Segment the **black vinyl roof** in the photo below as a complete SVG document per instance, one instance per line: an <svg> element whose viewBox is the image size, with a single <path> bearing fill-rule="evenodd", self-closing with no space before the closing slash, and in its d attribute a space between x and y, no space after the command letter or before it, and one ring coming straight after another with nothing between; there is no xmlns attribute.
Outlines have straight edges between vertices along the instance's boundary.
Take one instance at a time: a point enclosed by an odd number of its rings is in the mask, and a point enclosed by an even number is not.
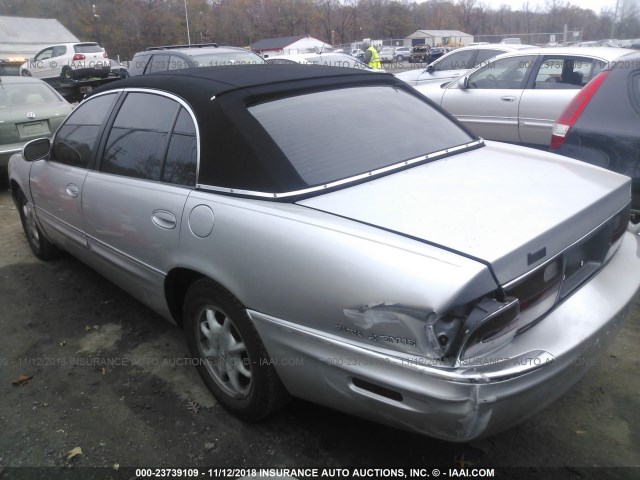
<svg viewBox="0 0 640 480"><path fill-rule="evenodd" d="M190 105L196 116L200 134L200 160L198 184L225 188L268 193L281 193L302 190L310 187L299 175L273 140L247 109L248 105L285 96L290 96L305 92L366 85L391 85L410 91L406 84L392 75L347 68L312 65L274 65L264 64L184 69L132 77L114 82L94 90L94 94L107 91L128 88L156 89L171 93L181 98Z"/></svg>

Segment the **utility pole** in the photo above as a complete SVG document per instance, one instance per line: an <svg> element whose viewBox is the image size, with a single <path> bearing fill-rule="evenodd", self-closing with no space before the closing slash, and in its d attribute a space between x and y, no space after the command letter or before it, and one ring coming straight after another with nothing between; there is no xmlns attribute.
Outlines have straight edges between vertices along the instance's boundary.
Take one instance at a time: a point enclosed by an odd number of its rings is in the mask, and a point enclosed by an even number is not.
<svg viewBox="0 0 640 480"><path fill-rule="evenodd" d="M187 7L187 0L184 0L185 11L186 25L188 42L189 46L191 44L189 26L188 14Z"/></svg>
<svg viewBox="0 0 640 480"><path fill-rule="evenodd" d="M612 19L611 33L610 38L615 38L615 33L617 16L618 14L619 4L619 0L616 0L616 5L613 20Z"/></svg>

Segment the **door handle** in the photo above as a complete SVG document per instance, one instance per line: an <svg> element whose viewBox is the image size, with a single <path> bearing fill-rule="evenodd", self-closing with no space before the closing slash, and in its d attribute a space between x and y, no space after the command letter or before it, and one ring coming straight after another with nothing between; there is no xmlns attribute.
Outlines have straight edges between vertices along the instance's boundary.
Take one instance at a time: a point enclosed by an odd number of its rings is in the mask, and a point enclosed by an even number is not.
<svg viewBox="0 0 640 480"><path fill-rule="evenodd" d="M500 99L503 101L507 102L511 102L515 101L515 97L513 96L502 96Z"/></svg>
<svg viewBox="0 0 640 480"><path fill-rule="evenodd" d="M76 184L68 184L65 189L66 192L70 197L75 198L78 196L79 190Z"/></svg>
<svg viewBox="0 0 640 480"><path fill-rule="evenodd" d="M151 218L153 223L157 226L161 228L169 230L175 228L177 224L176 217L172 213L165 210L155 210L152 214Z"/></svg>

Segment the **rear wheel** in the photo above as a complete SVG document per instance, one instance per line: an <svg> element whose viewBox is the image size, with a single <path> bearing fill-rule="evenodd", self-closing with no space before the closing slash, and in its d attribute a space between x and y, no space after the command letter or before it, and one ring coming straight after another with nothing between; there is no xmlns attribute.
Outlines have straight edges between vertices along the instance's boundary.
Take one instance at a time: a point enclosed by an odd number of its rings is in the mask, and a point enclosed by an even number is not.
<svg viewBox="0 0 640 480"><path fill-rule="evenodd" d="M61 73L62 78L67 79L72 79L74 78L74 74L73 70L69 67L68 66L64 66Z"/></svg>
<svg viewBox="0 0 640 480"><path fill-rule="evenodd" d="M59 256L59 251L56 246L49 241L42 233L36 221L34 207L26 198L22 192L18 191L17 195L20 217L24 232L31 249L36 256L42 260L49 260Z"/></svg>
<svg viewBox="0 0 640 480"><path fill-rule="evenodd" d="M266 417L286 402L288 395L277 374L270 358L243 306L236 298L217 284L207 279L196 281L189 289L184 302L183 313L185 332L190 353L196 362L199 373L210 390L222 405L241 419L249 421L257 421Z"/></svg>

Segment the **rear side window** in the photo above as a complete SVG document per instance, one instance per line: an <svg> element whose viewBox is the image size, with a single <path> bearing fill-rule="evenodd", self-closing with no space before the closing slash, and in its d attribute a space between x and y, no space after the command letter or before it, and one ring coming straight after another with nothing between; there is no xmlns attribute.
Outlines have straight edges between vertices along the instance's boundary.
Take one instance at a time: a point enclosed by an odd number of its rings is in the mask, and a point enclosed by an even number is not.
<svg viewBox="0 0 640 480"><path fill-rule="evenodd" d="M161 181L181 185L195 185L197 150L196 130L190 115L179 103L169 98L158 95L145 93L129 93L116 117L108 137L101 167L102 172L154 181Z"/></svg>
<svg viewBox="0 0 640 480"><path fill-rule="evenodd" d="M186 59L180 56L176 55L172 55L169 57L168 70L171 70L189 68L190 66Z"/></svg>
<svg viewBox="0 0 640 480"><path fill-rule="evenodd" d="M453 53L445 58L437 62L434 66L434 71L443 71L467 69L471 68L471 64L475 52L472 50Z"/></svg>
<svg viewBox="0 0 640 480"><path fill-rule="evenodd" d="M66 46L62 45L58 46L54 46L53 49L52 57L58 57L66 54L67 48Z"/></svg>
<svg viewBox="0 0 640 480"><path fill-rule="evenodd" d="M312 93L275 100L250 107L250 111L284 153L295 170L310 187L365 173L424 155L467 143L473 140L467 133L430 105L403 90L385 86L350 88ZM382 138L403 138L402 142L382 141Z"/></svg>
<svg viewBox="0 0 640 480"><path fill-rule="evenodd" d="M51 161L57 162L76 167L87 168L91 165L96 152L102 127L110 113L118 94L114 93L88 99L73 111L58 131L54 140L52 148Z"/></svg>
<svg viewBox="0 0 640 480"><path fill-rule="evenodd" d="M480 49L478 53L474 63L474 67L492 58L505 52L504 50L500 50Z"/></svg>
<svg viewBox="0 0 640 480"><path fill-rule="evenodd" d="M589 59L570 58L554 57L544 58L535 77L535 89L581 89L591 78L595 60Z"/></svg>

